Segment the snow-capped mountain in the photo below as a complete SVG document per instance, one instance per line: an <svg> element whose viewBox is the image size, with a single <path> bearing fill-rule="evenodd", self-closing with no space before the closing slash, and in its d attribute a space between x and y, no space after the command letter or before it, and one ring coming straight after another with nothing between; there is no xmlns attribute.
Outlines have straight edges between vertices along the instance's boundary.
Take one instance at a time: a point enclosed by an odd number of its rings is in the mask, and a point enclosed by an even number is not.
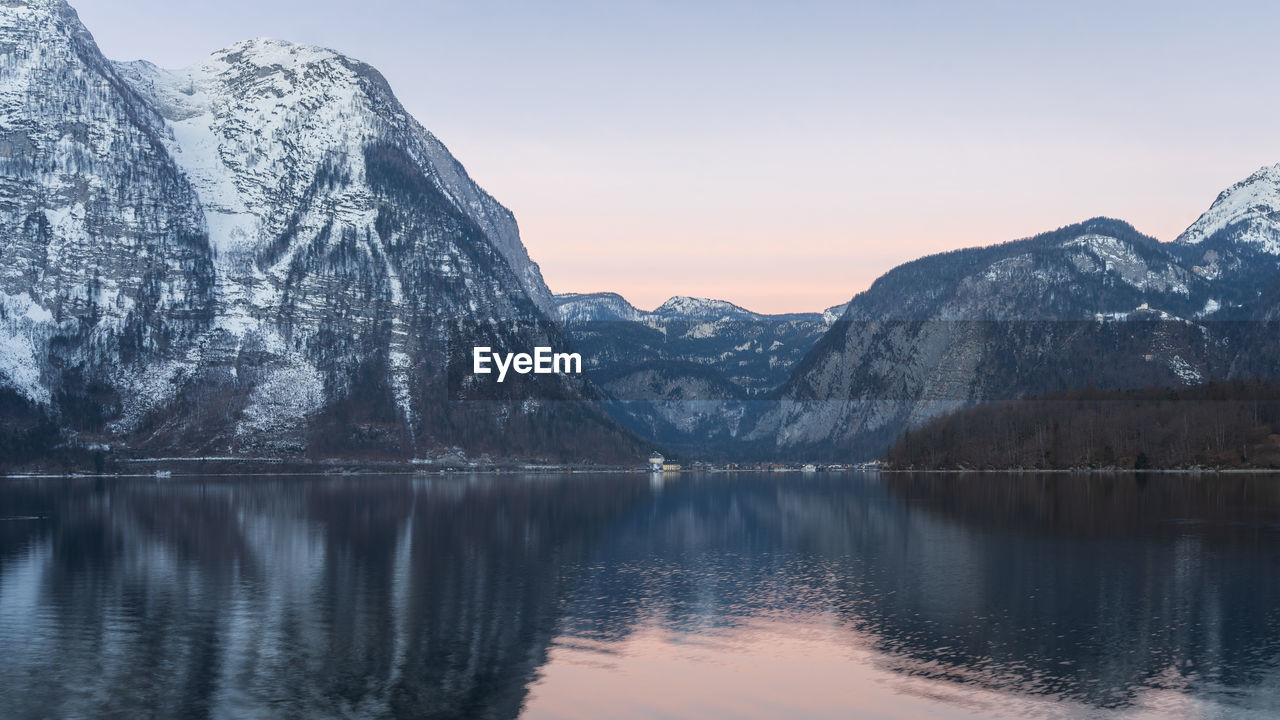
<svg viewBox="0 0 1280 720"><path fill-rule="evenodd" d="M760 318L761 316L729 302L706 298L697 298L685 296L673 296L663 303L652 312L654 316L712 321L730 318Z"/></svg>
<svg viewBox="0 0 1280 720"><path fill-rule="evenodd" d="M789 375L792 368L839 316L837 307L822 313L762 315L725 301L675 296L650 312L639 310L615 293L556 295L560 318L574 345L582 351L588 374L604 391L611 414L623 424L664 447L704 454L729 455L743 418Z"/></svg>
<svg viewBox="0 0 1280 720"><path fill-rule="evenodd" d="M0 7L0 293L0 384L84 436L147 450L188 453L361 454L408 456L452 445L517 454L591 454L592 440L613 443L603 454L634 442L591 405L595 392L580 378L521 376L497 389L466 373L473 344L522 351L538 345L565 347L550 294L521 243L513 216L473 182L440 142L406 113L376 70L333 51L272 40L240 42L189 69L169 71L144 62L114 63L105 60L72 9L60 0L19 0ZM580 439L568 444L548 442L546 426Z"/></svg>
<svg viewBox="0 0 1280 720"><path fill-rule="evenodd" d="M1277 263L1280 258L1280 164L1263 168L1221 193L1206 212L1181 235L1173 245L1189 268L1198 275L1216 282L1219 288L1219 304L1238 309L1232 314L1243 320L1239 308L1256 308L1259 303L1258 293L1273 285Z"/></svg>
<svg viewBox="0 0 1280 720"><path fill-rule="evenodd" d="M1176 241L1181 244L1200 245L1216 236L1235 243L1256 247L1258 251L1273 255L1280 255L1280 164L1262 168L1244 180L1223 191L1205 213L1200 216Z"/></svg>
<svg viewBox="0 0 1280 720"><path fill-rule="evenodd" d="M330 50L269 39L245 41L215 53L201 65L173 72L142 61L116 64L116 69L164 115L171 133L166 145L199 194L216 254L230 265L253 258L264 238L276 238L287 232L318 232L333 212L343 221L368 224L377 219L372 196L349 184L330 182L324 188L315 181L365 175L366 154L381 144L390 144L452 204L474 222L516 273L525 291L544 312L552 309L550 293L522 244L513 215L477 186L438 140L404 111L377 70ZM312 211L294 218L296 209L306 204Z"/></svg>

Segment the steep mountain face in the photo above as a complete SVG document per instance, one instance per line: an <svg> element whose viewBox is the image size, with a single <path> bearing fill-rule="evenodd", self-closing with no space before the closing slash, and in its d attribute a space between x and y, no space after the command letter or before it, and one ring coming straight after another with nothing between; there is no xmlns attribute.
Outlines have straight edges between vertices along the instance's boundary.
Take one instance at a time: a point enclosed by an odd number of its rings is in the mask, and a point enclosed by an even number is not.
<svg viewBox="0 0 1280 720"><path fill-rule="evenodd" d="M1097 219L1025 240L927 257L894 269L852 300L845 315L798 366L772 407L768 407L743 436L767 453L863 458L875 456L904 430L945 412L974 404L1082 387L1123 388L1198 384L1211 379L1269 372L1240 358L1261 349L1268 331L1260 322L1230 322L1261 317L1268 306L1263 287L1277 276L1277 259L1266 250L1275 227L1270 210L1252 198L1265 197L1257 179L1269 176L1266 171L1221 196L1215 208L1245 208L1238 216L1212 210L1177 243L1161 244L1117 220ZM1216 247L1217 270L1195 264ZM1235 198L1242 191L1252 199Z"/></svg>
<svg viewBox="0 0 1280 720"><path fill-rule="evenodd" d="M842 307L820 313L760 315L724 301L674 296L651 312L640 311L616 293L601 293L556 295L560 318L575 347L582 352L588 374L607 395L607 406L613 416L629 428L663 446L706 456L731 456L743 418L757 412L750 409L787 378L795 364L836 320Z"/></svg>
<svg viewBox="0 0 1280 720"><path fill-rule="evenodd" d="M0 240L0 384L37 405L63 404L102 407L100 412L66 414L71 427L97 426L123 397L138 397L130 382L153 366L176 362L213 322L213 258L195 191L164 148L165 122L101 56L72 10L61 3L19 2L0 7Z"/></svg>
<svg viewBox="0 0 1280 720"><path fill-rule="evenodd" d="M0 134L0 273L0 384L94 441L121 442L151 452L410 456L453 445L508 455L583 456L639 453L635 441L591 405L595 391L581 378L523 375L497 385L470 375L470 351L475 344L513 351L566 346L549 292L521 244L512 215L472 182L442 144L406 113L376 70L332 51L264 39L237 44L186 70L166 71L144 62L114 64L104 60L72 9L54 0L25 0L0 6Z"/></svg>

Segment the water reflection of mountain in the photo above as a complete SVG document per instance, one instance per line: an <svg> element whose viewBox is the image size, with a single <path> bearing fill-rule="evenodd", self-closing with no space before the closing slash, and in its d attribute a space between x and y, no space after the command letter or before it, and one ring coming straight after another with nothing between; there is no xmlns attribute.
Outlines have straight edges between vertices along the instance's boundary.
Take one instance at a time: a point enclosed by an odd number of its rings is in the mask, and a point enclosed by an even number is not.
<svg viewBox="0 0 1280 720"><path fill-rule="evenodd" d="M1280 476L1250 473L1191 475L1172 473L1136 473L1094 474L1040 473L887 473L882 480L892 493L917 507L925 507L967 524L1013 532L1088 538L1130 537L1144 535L1185 535L1194 527L1194 535L1239 538L1255 534L1241 530L1280 529Z"/></svg>
<svg viewBox="0 0 1280 720"><path fill-rule="evenodd" d="M624 476L512 477L5 482L0 488L0 706L8 717L132 715L146 707L159 716L384 717L515 717L553 641L599 648L656 626L680 634L746 632L755 617L837 623L874 647L881 663L896 672L1118 708L1149 687L1166 687L1274 708L1279 636L1280 489L1272 478L926 476L746 475L684 478L651 487L647 478Z"/></svg>
<svg viewBox="0 0 1280 720"><path fill-rule="evenodd" d="M558 479L374 479L359 480L10 483L0 489L0 515L37 519L5 522L0 561L0 700L8 717L132 715L144 707L158 716L389 717L515 717L532 674L545 655L573 563L608 522L649 489L642 479L615 478L588 484Z"/></svg>
<svg viewBox="0 0 1280 720"><path fill-rule="evenodd" d="M1125 704L1140 687L1192 688L1201 692L1231 694L1251 689L1271 708L1280 711L1280 689L1274 686L1280 651L1280 579L1270 570L1280 563L1280 488L1277 477L1209 475L1201 478L1173 475L1021 476L894 475L884 478L890 491L909 505L961 530L978 560L966 598L975 614L971 625L949 635L968 639L962 659L992 663L1015 681L1105 706ZM980 608L1004 608L1004 618L980 612ZM918 657L928 649L908 648Z"/></svg>
<svg viewBox="0 0 1280 720"><path fill-rule="evenodd" d="M676 632L735 624L757 614L829 614L872 639L888 664L900 672L981 684L990 688L1067 698L1102 707L1124 706L1144 689L1163 687L1203 693L1255 692L1260 702L1276 704L1274 677L1280 639L1280 583L1272 571L1280 560L1280 534L1274 522L1280 501L1274 478L1128 478L900 476L777 481L757 477L677 484L623 519L592 556L594 569L566 612L565 628L571 635L619 641L639 626L656 623Z"/></svg>

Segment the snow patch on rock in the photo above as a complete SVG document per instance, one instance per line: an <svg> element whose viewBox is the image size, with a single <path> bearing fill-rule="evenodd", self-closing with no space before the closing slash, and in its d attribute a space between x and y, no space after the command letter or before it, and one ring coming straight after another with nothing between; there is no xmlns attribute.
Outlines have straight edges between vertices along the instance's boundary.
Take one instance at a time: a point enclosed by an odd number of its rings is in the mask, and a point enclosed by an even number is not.
<svg viewBox="0 0 1280 720"><path fill-rule="evenodd" d="M290 433L302 425L310 414L320 409L325 400L323 379L319 371L299 355L291 355L269 370L254 388L236 431L238 437L269 437Z"/></svg>
<svg viewBox="0 0 1280 720"><path fill-rule="evenodd" d="M47 405L50 401L50 392L41 381L37 347L43 346L42 337L52 329L53 317L52 313L37 303L27 294L9 295L0 291L0 384L11 387L33 402Z"/></svg>

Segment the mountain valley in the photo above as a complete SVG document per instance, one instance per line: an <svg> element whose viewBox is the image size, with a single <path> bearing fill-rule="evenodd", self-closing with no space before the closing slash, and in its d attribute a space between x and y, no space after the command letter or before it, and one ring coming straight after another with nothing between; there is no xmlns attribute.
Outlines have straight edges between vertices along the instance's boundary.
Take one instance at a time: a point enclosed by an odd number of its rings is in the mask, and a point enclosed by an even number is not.
<svg viewBox="0 0 1280 720"><path fill-rule="evenodd" d="M407 113L376 69L331 50L263 38L237 43L184 70L106 60L72 8L60 0L14 0L0 5L0 453L11 463L31 462L63 450L122 456L422 460L442 455L635 465L654 447L686 458L860 461L877 458L906 432L954 410L1069 391L1188 387L1216 381L1280 380L1280 165L1265 167L1228 189L1177 239L1164 243L1119 220L1098 217L1029 238L924 257L892 269L848 302L820 312L763 316L721 300L677 296L646 312L614 293L552 293L524 246L513 214L477 185L441 142ZM544 346L581 352L586 375L511 375L502 385L470 372L474 345L521 352Z"/></svg>

